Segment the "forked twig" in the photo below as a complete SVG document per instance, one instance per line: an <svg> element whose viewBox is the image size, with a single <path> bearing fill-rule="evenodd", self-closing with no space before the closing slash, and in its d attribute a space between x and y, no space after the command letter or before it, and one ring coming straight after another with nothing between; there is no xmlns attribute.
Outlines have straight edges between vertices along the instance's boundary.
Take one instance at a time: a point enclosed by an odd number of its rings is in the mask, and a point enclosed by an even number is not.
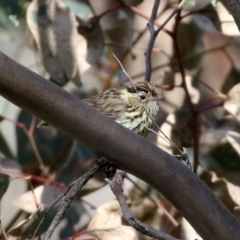
<svg viewBox="0 0 240 240"><path fill-rule="evenodd" d="M146 70L145 75L145 81L149 82L151 81L152 67L152 60L151 62L152 51L154 46L155 40L159 33L165 26L173 17L174 15L180 11L185 1L181 1L178 5L176 9L174 9L174 10L164 22L164 23L155 30L154 26L156 21L158 8L159 8L160 0L155 0L152 10L151 16L147 25L149 29L150 34L150 38L149 40L147 49L145 53ZM170 31L166 30L165 31L165 32L170 33Z"/></svg>
<svg viewBox="0 0 240 240"><path fill-rule="evenodd" d="M162 240L180 240L176 238L175 238L152 227L140 221L133 216L130 211L125 198L123 194L122 182L125 175L125 172L121 171L118 171L112 179L113 180L108 179L109 184L112 191L116 197L119 203L125 219L131 226L140 232L151 237Z"/></svg>
<svg viewBox="0 0 240 240"><path fill-rule="evenodd" d="M151 16L149 21L147 25L149 29L150 34L150 38L149 40L147 49L145 53L146 59L146 68L145 77L145 81L150 82L151 78L152 70L152 63L151 59L152 51L154 44L156 38L159 32L155 31L154 26L155 21L157 17L157 12L159 7L160 1L161 0L155 0L152 10Z"/></svg>
<svg viewBox="0 0 240 240"><path fill-rule="evenodd" d="M156 200L150 196L150 194L146 191L139 185L127 175L126 174L126 179L129 181L150 200L155 206L161 210L173 225L173 226L177 227L179 225L178 223L174 218L168 211L164 206L164 205L160 203Z"/></svg>
<svg viewBox="0 0 240 240"><path fill-rule="evenodd" d="M100 163L97 163L91 168L82 176L76 181L74 183L67 191L64 196L65 196L64 203L59 209L57 213L51 223L46 233L44 234L43 239L44 240L49 240L51 237L53 232L57 226L66 210L70 207L71 204L75 197L81 189L88 181L96 173L103 167Z"/></svg>

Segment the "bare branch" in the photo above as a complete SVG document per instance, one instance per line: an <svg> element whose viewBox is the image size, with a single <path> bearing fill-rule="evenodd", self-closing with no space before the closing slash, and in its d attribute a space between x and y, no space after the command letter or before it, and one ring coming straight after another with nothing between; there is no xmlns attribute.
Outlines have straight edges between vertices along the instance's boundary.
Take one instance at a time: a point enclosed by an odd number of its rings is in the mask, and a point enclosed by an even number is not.
<svg viewBox="0 0 240 240"><path fill-rule="evenodd" d="M154 27L154 23L157 17L157 12L159 7L160 1L161 0L155 0L152 11L150 20L149 21L147 25L149 29L150 35L149 43L148 44L147 51L145 52L146 60L146 66L145 81L146 81L150 82L151 78L152 68L152 63L151 59L152 51L154 45L155 39L157 35L155 30Z"/></svg>
<svg viewBox="0 0 240 240"><path fill-rule="evenodd" d="M111 189L116 197L119 203L123 213L124 217L129 224L134 228L140 232L151 237L162 240L177 240L177 239L167 234L157 230L150 226L142 222L137 219L131 214L125 198L123 194L123 190L122 185L125 172L121 171L118 171L115 175L112 180L109 180L109 184Z"/></svg>
<svg viewBox="0 0 240 240"><path fill-rule="evenodd" d="M73 184L69 190L67 191L66 196L64 200L65 201L64 203L59 209L57 213L51 223L48 229L43 238L43 240L49 240L51 237L53 232L57 226L66 210L69 208L73 200L78 193L81 189L88 181L89 179L93 177L93 175L101 169L101 166L98 164L96 164L91 168Z"/></svg>
<svg viewBox="0 0 240 240"><path fill-rule="evenodd" d="M145 53L146 60L146 64L145 81L151 82L152 66L151 57L154 44L156 38L159 33L165 26L173 17L174 15L180 11L185 1L181 1L178 5L164 22L161 26L159 26L157 30L154 29L154 25L156 25L156 21L155 21L157 16L157 12L160 2L160 0L155 0L155 2L152 11L151 17L147 25L149 29L150 34L150 38L147 49ZM164 31L170 34L171 33L167 30L166 30Z"/></svg>
<svg viewBox="0 0 240 240"><path fill-rule="evenodd" d="M240 225L238 221L202 181L191 171L172 156L140 136L130 131L77 98L54 84L44 79L0 52L0 95L25 110L35 115L40 118L89 147L99 156L103 156L110 160L112 164L119 169L124 170L138 177L152 186L162 193L183 215L199 234L203 239L234 240L238 240L240 235Z"/></svg>

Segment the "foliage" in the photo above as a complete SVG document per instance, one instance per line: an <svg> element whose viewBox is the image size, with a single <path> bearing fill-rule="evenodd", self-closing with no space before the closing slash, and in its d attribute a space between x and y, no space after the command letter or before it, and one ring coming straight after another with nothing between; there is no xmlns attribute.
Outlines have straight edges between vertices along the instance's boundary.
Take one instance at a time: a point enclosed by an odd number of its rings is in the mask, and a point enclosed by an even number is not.
<svg viewBox="0 0 240 240"><path fill-rule="evenodd" d="M150 134L148 138L160 147L178 156L182 151L187 153L193 169L231 211L240 204L240 181L239 177L240 165L239 131L240 127L240 85L239 38L234 35L237 29L233 21L226 23L227 11L220 1L192 1L186 1L182 10L175 13L157 36L151 57L153 66L151 82L156 85L165 98L160 104L161 109L156 122L177 147L172 147L158 135ZM1 1L0 6L0 49L20 63L82 99L117 85L121 85L128 81L112 54L116 55L134 81L144 80L145 71L144 53L147 49L149 38L147 23L151 14L152 8L148 1L79 1L69 0L39 1ZM40 129L36 127L40 120L20 109L13 109L12 105L0 99L1 112L0 121L0 152L1 180L0 178L1 197L12 200L21 212L7 222L2 218L4 228L7 234L19 239L42 234L47 228L61 202L57 203L45 218L43 226L36 231L38 225L48 207L67 190L67 186L87 170L93 163L95 156L90 150L53 128ZM104 177L99 173L81 192L65 216L55 234L56 239L70 237L80 240L83 233L102 239L107 239L117 235L123 238L129 233L132 239L137 239L137 233L124 225L118 203L111 201L105 204L111 197L106 198ZM190 238L201 238L189 234L189 226L170 202L152 188L139 180L131 184L128 198L131 203L131 210L137 218L176 237L180 237L181 232ZM177 1L161 1L158 19L154 22L157 30L177 7ZM16 187L16 178L23 179L28 190L23 190L19 196L12 196L5 190ZM13 227L19 218L26 219ZM13 20L9 15L16 15L17 19ZM97 214L92 213L92 208L97 209ZM133 182L129 176L125 182ZM11 210L4 207L3 201L4 213ZM94 204L94 193L98 196Z"/></svg>

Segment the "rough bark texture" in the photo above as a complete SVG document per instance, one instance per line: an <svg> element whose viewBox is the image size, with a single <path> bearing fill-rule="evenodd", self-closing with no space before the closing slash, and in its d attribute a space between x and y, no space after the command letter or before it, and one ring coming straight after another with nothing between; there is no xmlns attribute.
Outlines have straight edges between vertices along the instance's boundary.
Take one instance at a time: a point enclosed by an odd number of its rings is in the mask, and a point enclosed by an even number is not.
<svg viewBox="0 0 240 240"><path fill-rule="evenodd" d="M240 1L238 0L227 0L227 1L225 0L227 3L229 9L234 19L236 24L238 26L239 32L240 30Z"/></svg>

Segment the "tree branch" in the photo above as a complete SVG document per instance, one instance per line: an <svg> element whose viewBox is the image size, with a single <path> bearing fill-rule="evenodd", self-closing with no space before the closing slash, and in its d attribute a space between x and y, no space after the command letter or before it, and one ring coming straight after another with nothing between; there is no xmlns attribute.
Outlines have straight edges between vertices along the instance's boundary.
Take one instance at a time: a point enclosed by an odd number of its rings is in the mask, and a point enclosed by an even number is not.
<svg viewBox="0 0 240 240"><path fill-rule="evenodd" d="M123 182L123 178L125 173L122 171L118 171L115 175L112 180L109 180L109 184L112 191L116 197L120 205L124 217L129 224L130 225L137 230L142 233L151 237L161 240L179 240L167 234L157 230L154 228L140 221L133 216L130 211L127 203L125 198L123 194L123 190L122 186Z"/></svg>
<svg viewBox="0 0 240 240"><path fill-rule="evenodd" d="M126 171L138 177L153 186L172 202L172 203L183 215L200 235L203 239L234 240L238 240L240 235L240 225L237 220L211 191L195 174L173 157L150 142L113 121L63 89L48 81L12 60L0 51L0 94L13 103L25 110L39 117L53 126L89 147L99 155L111 160L115 167Z"/></svg>
<svg viewBox="0 0 240 240"><path fill-rule="evenodd" d="M59 208L57 213L51 223L47 231L44 235L43 240L49 240L51 237L53 232L57 226L66 210L70 207L71 204L75 197L81 189L88 181L89 179L93 177L93 175L101 169L101 166L98 164L96 164L91 168L82 176L75 182L74 183L66 193L65 195L64 204Z"/></svg>
<svg viewBox="0 0 240 240"><path fill-rule="evenodd" d="M156 37L157 37L158 32L155 31L154 27L154 23L157 17L157 12L159 7L160 1L161 0L155 0L152 11L150 19L147 25L149 29L150 35L150 37L147 49L145 53L146 59L146 67L145 80L149 82L150 82L151 78L152 68L152 63L151 59L152 51Z"/></svg>
<svg viewBox="0 0 240 240"><path fill-rule="evenodd" d="M238 28L240 32L240 4L239 0L228 0L226 1L230 11Z"/></svg>

